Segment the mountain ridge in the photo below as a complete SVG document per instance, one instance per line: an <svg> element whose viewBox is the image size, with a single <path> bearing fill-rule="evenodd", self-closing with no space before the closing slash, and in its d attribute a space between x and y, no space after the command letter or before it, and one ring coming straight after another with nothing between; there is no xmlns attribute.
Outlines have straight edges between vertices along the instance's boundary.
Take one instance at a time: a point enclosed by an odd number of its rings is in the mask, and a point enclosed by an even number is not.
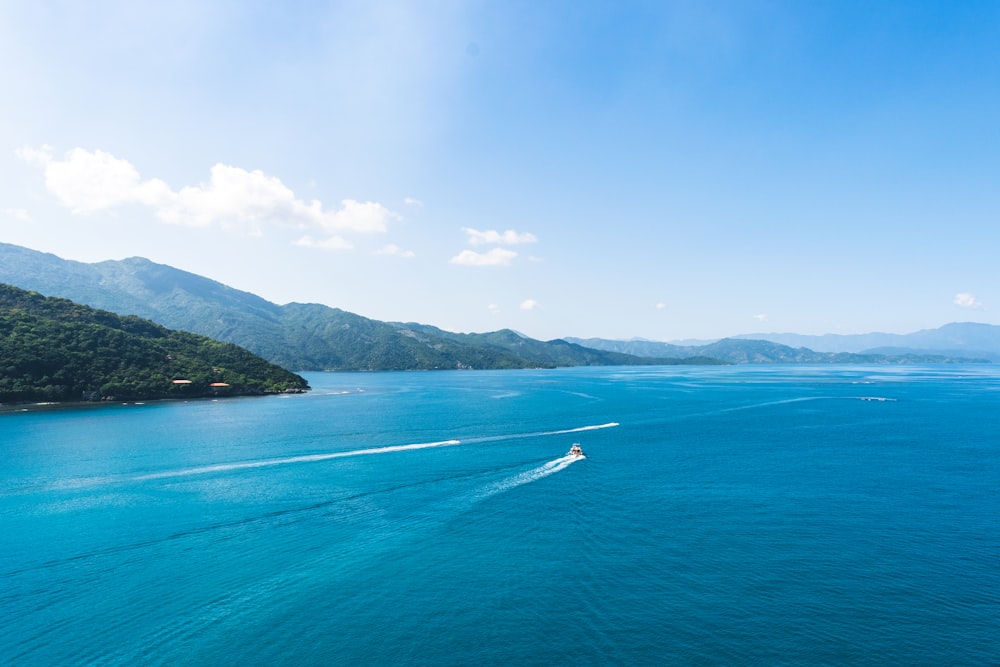
<svg viewBox="0 0 1000 667"><path fill-rule="evenodd" d="M818 351L804 346L796 347L768 340L739 337L732 337L702 345L686 346L651 341L621 340L594 338L581 339L570 337L567 340L592 348L639 355L669 355L682 358L695 355L708 356L732 363L982 363L1000 361L1000 350L994 352L979 350L948 349L876 348L854 352L834 352Z"/></svg>
<svg viewBox="0 0 1000 667"><path fill-rule="evenodd" d="M912 352L932 352L984 357L1000 363L1000 326L967 321L948 323L933 329L923 329L906 334L896 334L877 332L862 334L837 334L807 335L783 333L757 334L742 334L733 338L766 340L795 347L805 347L822 352L874 353L890 350L906 350Z"/></svg>
<svg viewBox="0 0 1000 667"><path fill-rule="evenodd" d="M698 360L655 359L585 349L559 341L545 342L485 334L452 334L428 325L390 324L320 304L293 303L278 305L202 276L137 257L86 264L0 242L0 279L22 288L72 300L103 310L142 317L169 327L240 345L280 366L302 370L407 370L461 368L500 369L551 367L558 365L591 365L677 363L703 363Z"/></svg>
<svg viewBox="0 0 1000 667"><path fill-rule="evenodd" d="M625 341L568 337L541 342L508 329L485 333L451 333L427 324L378 321L322 304L291 303L279 305L208 278L138 257L87 264L0 242L0 281L125 315L137 315L173 329L184 330L239 345L280 366L302 370L406 370L460 368L501 369L586 365L625 365L743 363L899 363L963 361L1000 361L1000 326L971 323L955 323L909 335L885 334L813 337L771 333L770 337L792 342L816 339L838 342L834 349L815 349L746 334L698 345L683 345L636 339Z"/></svg>

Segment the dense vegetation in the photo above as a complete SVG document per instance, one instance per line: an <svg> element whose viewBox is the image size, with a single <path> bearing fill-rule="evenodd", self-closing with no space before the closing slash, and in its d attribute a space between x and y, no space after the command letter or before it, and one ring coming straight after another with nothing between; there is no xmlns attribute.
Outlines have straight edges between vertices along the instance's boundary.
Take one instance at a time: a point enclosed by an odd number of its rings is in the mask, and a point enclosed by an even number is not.
<svg viewBox="0 0 1000 667"><path fill-rule="evenodd" d="M344 370L403 370L477 368L504 369L534 367L540 364L498 348L481 348L435 336L424 336L393 325L322 305L292 303L282 308L285 331L284 339L287 343L285 354L296 355L305 368Z"/></svg>
<svg viewBox="0 0 1000 667"><path fill-rule="evenodd" d="M431 336L457 342L478 349L488 349L502 351L529 360L536 365L545 367L566 366L637 365L674 365L683 364L716 365L726 363L706 356L691 357L684 359L663 355L655 357L645 357L612 351L593 349L559 339L544 342L526 337L508 329L487 333L460 334L444 331L428 325L409 323L396 325L416 335Z"/></svg>
<svg viewBox="0 0 1000 667"><path fill-rule="evenodd" d="M467 368L486 369L592 365L753 363L925 363L930 362L1000 360L1000 327L970 323L956 324L904 336L873 334L864 337L869 344L894 345L885 349L863 349L858 353L816 352L809 348L759 340L726 339L707 345L682 346L650 341L613 341L598 339L533 340L508 330L478 334L451 333L423 324L382 322L319 304L275 304L201 276L138 257L92 264L70 261L15 245L0 243L0 281L122 314L134 314L171 328L192 332L239 345L278 365L298 370L395 370Z"/></svg>
<svg viewBox="0 0 1000 667"><path fill-rule="evenodd" d="M655 360L589 349L560 340L544 342L526 338L508 330L484 334L455 334L424 325L387 323L323 305L294 303L280 306L209 279L141 258L90 264L64 260L52 255L0 242L0 281L122 314L135 314L171 328L193 332L240 345L276 364L298 370L400 370L468 368L501 369L588 365L719 362L711 360Z"/></svg>
<svg viewBox="0 0 1000 667"><path fill-rule="evenodd" d="M118 315L0 284L0 402L162 398L300 391L308 388L306 380L230 343L223 343L195 334L170 330L139 317Z"/></svg>

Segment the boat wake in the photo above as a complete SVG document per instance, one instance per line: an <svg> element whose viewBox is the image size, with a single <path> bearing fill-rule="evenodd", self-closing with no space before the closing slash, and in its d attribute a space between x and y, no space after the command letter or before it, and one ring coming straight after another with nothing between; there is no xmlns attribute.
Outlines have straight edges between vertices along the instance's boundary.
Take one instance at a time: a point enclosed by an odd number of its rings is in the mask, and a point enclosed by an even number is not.
<svg viewBox="0 0 1000 667"><path fill-rule="evenodd" d="M727 408L722 408L717 412L728 412L753 409L803 402L822 400L827 400L835 397L829 396L806 396L766 402L747 405L736 406Z"/></svg>
<svg viewBox="0 0 1000 667"><path fill-rule="evenodd" d="M610 422L605 424L577 427L568 429L500 435L478 437L465 439L462 443L478 443L517 439L542 437L577 433L612 428L619 426L619 422Z"/></svg>
<svg viewBox="0 0 1000 667"><path fill-rule="evenodd" d="M586 458L585 456L569 454L532 469L507 477L488 486L477 496L477 500L482 500L525 484L537 481L543 478L561 471L565 469L575 462Z"/></svg>
<svg viewBox="0 0 1000 667"><path fill-rule="evenodd" d="M128 481L144 481L242 470L282 465L324 461L339 458L380 454L413 450L515 439L561 435L611 428L619 426L618 422L610 422L605 424L584 426L550 431L499 435L469 438L463 440L453 439L430 442L387 446L345 451L313 454L279 458L216 464L177 470L157 472L129 477ZM581 458L577 456L571 459ZM558 459L555 463L564 459Z"/></svg>
<svg viewBox="0 0 1000 667"><path fill-rule="evenodd" d="M130 481L142 481L185 476L289 464L322 461L338 458L379 454L437 447L458 445L461 441L452 439L432 442L379 447L347 451L295 456L291 457L211 465L180 470L155 473L131 477Z"/></svg>
<svg viewBox="0 0 1000 667"><path fill-rule="evenodd" d="M230 472L302 463L319 462L341 458L382 454L440 447L562 435L619 427L618 421L602 424L590 425L558 430L495 435L461 439L449 439L430 442L383 446L352 450L298 455L294 456L237 461L136 474L127 474L99 477L64 479L45 485L46 488L59 490L76 489L118 483L142 482Z"/></svg>

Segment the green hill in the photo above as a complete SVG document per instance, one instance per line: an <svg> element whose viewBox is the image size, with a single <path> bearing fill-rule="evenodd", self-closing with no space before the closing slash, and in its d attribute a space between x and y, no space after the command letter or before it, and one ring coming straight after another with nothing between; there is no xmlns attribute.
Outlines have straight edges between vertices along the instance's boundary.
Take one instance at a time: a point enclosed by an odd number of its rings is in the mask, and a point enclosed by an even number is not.
<svg viewBox="0 0 1000 667"><path fill-rule="evenodd" d="M506 352L531 361L540 366L593 366L616 365L670 365L685 364L714 365L726 363L716 359L704 357L681 359L664 356L658 357L643 357L631 354L590 348L561 339L557 339L545 342L523 336L509 329L486 333L461 334L444 331L428 325L408 323L395 325L408 330L451 340L481 349L489 349Z"/></svg>
<svg viewBox="0 0 1000 667"><path fill-rule="evenodd" d="M48 297L0 283L0 402L35 401L66 401L112 399L127 400L273 393L308 390L306 380L269 362L234 344L219 342L199 335L170 330L147 320L86 307L64 299Z"/></svg>
<svg viewBox="0 0 1000 667"><path fill-rule="evenodd" d="M509 331L480 334L454 334L428 325L385 323L324 305L293 303L281 306L198 275L140 258L90 264L60 259L56 256L0 242L0 281L49 295L58 296L117 313L137 315L174 329L184 330L240 345L276 364L298 370L401 370L469 368L500 369L566 366L714 362L710 360L656 360L590 349L560 340L544 342L526 338Z"/></svg>

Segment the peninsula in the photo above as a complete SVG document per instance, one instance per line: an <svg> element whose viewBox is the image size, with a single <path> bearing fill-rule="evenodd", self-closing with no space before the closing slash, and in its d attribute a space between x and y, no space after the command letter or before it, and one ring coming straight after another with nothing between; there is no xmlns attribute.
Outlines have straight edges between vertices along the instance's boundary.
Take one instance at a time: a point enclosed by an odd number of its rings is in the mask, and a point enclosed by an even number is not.
<svg viewBox="0 0 1000 667"><path fill-rule="evenodd" d="M185 332L172 330L135 316L121 316L75 303L65 299L48 297L0 283L0 403L136 400L303 392L309 388L305 379L236 345Z"/></svg>

